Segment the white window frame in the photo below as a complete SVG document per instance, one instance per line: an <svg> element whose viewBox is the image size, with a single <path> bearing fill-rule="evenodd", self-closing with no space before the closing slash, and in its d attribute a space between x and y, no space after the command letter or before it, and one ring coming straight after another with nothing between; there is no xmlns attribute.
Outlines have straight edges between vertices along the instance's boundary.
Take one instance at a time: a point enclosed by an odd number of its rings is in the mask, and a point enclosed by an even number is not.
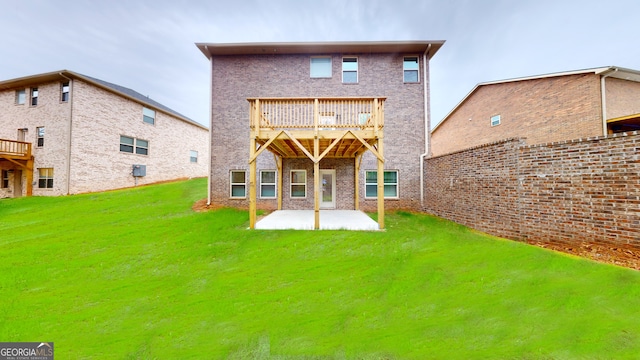
<svg viewBox="0 0 640 360"><path fill-rule="evenodd" d="M359 61L358 57L354 56L344 56L342 59L342 83L345 84L355 84L359 83ZM345 72L354 72L354 70L349 69L345 70L345 63L355 63L356 65L355 73L356 77L355 82L345 82ZM346 62L344 61L347 59L355 59L355 62L350 61Z"/></svg>
<svg viewBox="0 0 640 360"><path fill-rule="evenodd" d="M143 122L151 125L155 125L156 113L156 111L152 109L145 107L143 107Z"/></svg>
<svg viewBox="0 0 640 360"><path fill-rule="evenodd" d="M68 81L66 82L62 82L61 85L61 102L68 102L69 100L70 82Z"/></svg>
<svg viewBox="0 0 640 360"><path fill-rule="evenodd" d="M190 163L197 163L198 161L198 151L192 150L189 151Z"/></svg>
<svg viewBox="0 0 640 360"><path fill-rule="evenodd" d="M497 126L501 124L501 115L498 114L498 115L491 116L490 121L492 127Z"/></svg>
<svg viewBox="0 0 640 360"><path fill-rule="evenodd" d="M147 156L149 153L149 141L147 140L135 138L135 154L139 155L143 155ZM144 149L144 153L139 153L140 149ZM142 142L146 142L146 145L143 145L139 143Z"/></svg>
<svg viewBox="0 0 640 360"><path fill-rule="evenodd" d="M33 87L31 88L30 89L30 106L37 106L38 100L38 96L39 90L38 92L38 87Z"/></svg>
<svg viewBox="0 0 640 360"><path fill-rule="evenodd" d="M365 199L377 199L377 170L365 170ZM392 172L396 173L396 182L394 183L388 182L390 183L384 183L384 186L395 186L396 190L396 196L389 196L385 195L383 199L397 199L400 197L399 190L399 170L384 170L384 173L388 173ZM375 186L376 190L375 192L376 196L367 196L367 186ZM376 175L376 179L375 182L368 182L367 173L372 173Z"/></svg>
<svg viewBox="0 0 640 360"><path fill-rule="evenodd" d="M120 136L120 152L127 153L131 153L131 154L135 153L135 138L129 136L121 135ZM122 149L122 147L123 145L129 147L131 147L131 151L126 151ZM131 139L131 144L121 141L124 139L122 138Z"/></svg>
<svg viewBox="0 0 640 360"><path fill-rule="evenodd" d="M307 171L305 170L299 169L295 169L290 171L290 198L295 199L305 199L307 196ZM297 182L293 183L293 173L296 172L300 172L304 173L304 183ZM304 188L304 196L294 196L293 193L293 186L303 186Z"/></svg>
<svg viewBox="0 0 640 360"><path fill-rule="evenodd" d="M37 148L41 148L44 147L45 127L43 126L39 126L41 127L36 127L36 146Z"/></svg>
<svg viewBox="0 0 640 360"><path fill-rule="evenodd" d="M38 188L41 189L52 189L54 184L54 168L38 168ZM45 186L41 186L41 182L44 181ZM43 173L43 169L44 171L44 176Z"/></svg>
<svg viewBox="0 0 640 360"><path fill-rule="evenodd" d="M418 56L404 56L403 59L403 82L406 83L420 83L420 57ZM417 67L416 69L408 69L404 66L406 66L407 59L412 59L414 58L416 59ZM417 74L417 80L415 81L407 81L406 74L406 73L410 71L411 72L416 72Z"/></svg>
<svg viewBox="0 0 640 360"><path fill-rule="evenodd" d="M312 56L310 59L310 78L332 78L332 56ZM326 68L323 67L327 64L320 64L316 63L316 70L319 68L320 71L316 71L316 75L314 75L314 60L318 59L328 59L329 63L328 74Z"/></svg>
<svg viewBox="0 0 640 360"><path fill-rule="evenodd" d="M18 89L20 90L16 90L16 95L15 101L16 105L24 105L26 102L26 90L24 89Z"/></svg>
<svg viewBox="0 0 640 360"><path fill-rule="evenodd" d="M245 170L231 170L230 173L230 186L229 188L230 192L229 194L230 198L235 199L246 199L247 195L247 187L246 183L247 177L247 171ZM244 190L244 195L242 196L234 196L233 191L234 187L238 187L241 186ZM244 178L244 182L240 183L241 182L233 182L234 180L234 173L242 173Z"/></svg>
<svg viewBox="0 0 640 360"><path fill-rule="evenodd" d="M260 173L260 198L269 199L273 199L277 198L277 171L275 170L261 170ZM273 196L267 196L263 195L263 187L266 186L273 187ZM273 182L265 182L264 179L263 174L265 174L266 173L273 173Z"/></svg>

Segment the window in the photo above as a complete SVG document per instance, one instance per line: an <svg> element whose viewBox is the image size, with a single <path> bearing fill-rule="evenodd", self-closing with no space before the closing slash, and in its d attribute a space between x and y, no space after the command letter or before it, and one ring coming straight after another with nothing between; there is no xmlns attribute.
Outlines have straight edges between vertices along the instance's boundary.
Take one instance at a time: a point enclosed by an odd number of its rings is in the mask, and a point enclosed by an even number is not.
<svg viewBox="0 0 640 360"><path fill-rule="evenodd" d="M63 82L61 85L61 102L68 102L69 98L69 82Z"/></svg>
<svg viewBox="0 0 640 360"><path fill-rule="evenodd" d="M398 170L392 170L390 171L384 171L384 198L398 198ZM365 198L377 198L377 171L366 171L365 176Z"/></svg>
<svg viewBox="0 0 640 360"><path fill-rule="evenodd" d="M260 172L260 198L276 198L276 172L273 170L264 170Z"/></svg>
<svg viewBox="0 0 640 360"><path fill-rule="evenodd" d="M291 185L290 198L306 198L306 170L291 170L291 182L290 187Z"/></svg>
<svg viewBox="0 0 640 360"><path fill-rule="evenodd" d="M230 184L231 182L230 194L231 198L246 198L246 171L242 170L240 171L231 171L230 176Z"/></svg>
<svg viewBox="0 0 640 360"><path fill-rule="evenodd" d="M39 176L38 187L41 188L53 188L53 179L54 169L52 168L39 168L38 170Z"/></svg>
<svg viewBox="0 0 640 360"><path fill-rule="evenodd" d="M45 127L37 127L36 130L36 140L37 147L43 147L44 143Z"/></svg>
<svg viewBox="0 0 640 360"><path fill-rule="evenodd" d="M343 79L343 83L358 83L358 59L354 57L344 57L343 60L342 67Z"/></svg>
<svg viewBox="0 0 640 360"><path fill-rule="evenodd" d="M491 126L495 126L500 125L501 121L501 117L500 115L496 115L491 117Z"/></svg>
<svg viewBox="0 0 640 360"><path fill-rule="evenodd" d="M148 151L149 143L147 140L136 139L136 154L147 155L148 155Z"/></svg>
<svg viewBox="0 0 640 360"><path fill-rule="evenodd" d="M31 106L36 106L38 102L38 88L36 87L32 88L31 89Z"/></svg>
<svg viewBox="0 0 640 360"><path fill-rule="evenodd" d="M16 90L15 99L16 104L20 105L25 104L26 98L25 88L20 90Z"/></svg>
<svg viewBox="0 0 640 360"><path fill-rule="evenodd" d="M193 150L190 150L190 162L193 163L197 163L198 157L198 152Z"/></svg>
<svg viewBox="0 0 640 360"><path fill-rule="evenodd" d="M147 140L138 139L126 136L120 136L120 152L134 153L134 149L136 154L144 155L148 155L148 151L149 143Z"/></svg>
<svg viewBox="0 0 640 360"><path fill-rule="evenodd" d="M155 111L144 107L143 110L143 122L151 124L155 124Z"/></svg>
<svg viewBox="0 0 640 360"><path fill-rule="evenodd" d="M406 83L419 82L419 62L418 57L404 57L403 66L403 81Z"/></svg>
<svg viewBox="0 0 640 360"><path fill-rule="evenodd" d="M2 170L1 175L1 180L0 187L3 188L8 188L9 186L9 171L7 170Z"/></svg>
<svg viewBox="0 0 640 360"><path fill-rule="evenodd" d="M311 57L310 64L310 78L332 78L332 64L331 57Z"/></svg>

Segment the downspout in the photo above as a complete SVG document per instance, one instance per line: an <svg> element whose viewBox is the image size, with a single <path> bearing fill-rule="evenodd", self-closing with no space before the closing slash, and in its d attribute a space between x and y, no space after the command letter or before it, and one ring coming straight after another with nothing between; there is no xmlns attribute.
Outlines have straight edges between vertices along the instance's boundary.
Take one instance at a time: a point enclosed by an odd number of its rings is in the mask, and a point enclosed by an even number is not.
<svg viewBox="0 0 640 360"><path fill-rule="evenodd" d="M210 52L207 46L205 44L205 48L210 55L210 85L209 108L209 133L208 142L209 156L207 170L208 168L207 183L207 206L211 205L211 183L212 155L212 145L213 111L212 107L213 105L213 57Z"/></svg>
<svg viewBox="0 0 640 360"><path fill-rule="evenodd" d="M614 68L608 72L604 75L601 76L601 98L602 116L603 136L606 137L608 136L607 122L606 111L606 91L605 78L614 74L618 71L618 68Z"/></svg>
<svg viewBox="0 0 640 360"><path fill-rule="evenodd" d="M428 60L428 53L432 45L429 44L423 55L423 75L424 97L424 106L425 128L425 152L419 156L420 166L420 197L421 211L424 207L424 161L425 157L430 155L431 151L430 144L430 120L429 103L430 99L428 89L429 91L428 85L429 79L427 62Z"/></svg>
<svg viewBox="0 0 640 360"><path fill-rule="evenodd" d="M68 100L70 108L69 113L69 127L68 131L69 137L67 151L67 170L66 193L68 195L70 195L71 171L71 167L72 137L72 130L73 108L73 80L66 76L61 72L58 74L69 81L69 98Z"/></svg>

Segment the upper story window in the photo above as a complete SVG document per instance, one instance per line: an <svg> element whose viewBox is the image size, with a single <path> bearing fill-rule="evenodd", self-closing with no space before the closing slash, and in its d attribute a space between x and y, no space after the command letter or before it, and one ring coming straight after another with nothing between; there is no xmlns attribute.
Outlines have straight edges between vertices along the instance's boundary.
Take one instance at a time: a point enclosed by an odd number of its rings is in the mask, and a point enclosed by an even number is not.
<svg viewBox="0 0 640 360"><path fill-rule="evenodd" d="M342 77L343 83L358 83L358 58L354 57L344 57L342 64Z"/></svg>
<svg viewBox="0 0 640 360"><path fill-rule="evenodd" d="M419 62L418 57L414 56L408 56L404 57L403 66L403 81L406 83L419 82Z"/></svg>
<svg viewBox="0 0 640 360"><path fill-rule="evenodd" d="M331 57L311 57L310 62L310 78L332 78L332 61Z"/></svg>
<svg viewBox="0 0 640 360"><path fill-rule="evenodd" d="M36 141L37 147L43 147L44 143L45 127L37 127L36 130Z"/></svg>
<svg viewBox="0 0 640 360"><path fill-rule="evenodd" d="M19 105L25 104L26 98L26 94L25 89L19 89L21 90L16 90L15 99L15 103Z"/></svg>
<svg viewBox="0 0 640 360"><path fill-rule="evenodd" d="M491 117L491 126L495 126L500 125L501 121L501 117L500 115L496 115Z"/></svg>
<svg viewBox="0 0 640 360"><path fill-rule="evenodd" d="M151 124L155 124L155 120L156 112L153 110L143 107L143 122Z"/></svg>
<svg viewBox="0 0 640 360"><path fill-rule="evenodd" d="M37 106L38 100L38 88L36 87L32 88L31 89L31 106Z"/></svg>
<svg viewBox="0 0 640 360"><path fill-rule="evenodd" d="M69 82L65 82L61 83L61 102L68 102L69 98Z"/></svg>
<svg viewBox="0 0 640 360"><path fill-rule="evenodd" d="M197 163L198 161L198 152L193 150L190 150L190 162L193 163Z"/></svg>

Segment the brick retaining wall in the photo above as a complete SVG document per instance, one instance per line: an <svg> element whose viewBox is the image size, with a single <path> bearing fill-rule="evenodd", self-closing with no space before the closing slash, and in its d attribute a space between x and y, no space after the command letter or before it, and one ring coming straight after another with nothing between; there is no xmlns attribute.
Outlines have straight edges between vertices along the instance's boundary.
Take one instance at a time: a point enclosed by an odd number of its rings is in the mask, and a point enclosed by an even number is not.
<svg viewBox="0 0 640 360"><path fill-rule="evenodd" d="M524 139L509 139L425 160L425 211L491 234L507 238L532 242L538 241L571 244L586 242L604 242L616 245L625 244L640 248L640 133L634 132L624 134L527 146Z"/></svg>

